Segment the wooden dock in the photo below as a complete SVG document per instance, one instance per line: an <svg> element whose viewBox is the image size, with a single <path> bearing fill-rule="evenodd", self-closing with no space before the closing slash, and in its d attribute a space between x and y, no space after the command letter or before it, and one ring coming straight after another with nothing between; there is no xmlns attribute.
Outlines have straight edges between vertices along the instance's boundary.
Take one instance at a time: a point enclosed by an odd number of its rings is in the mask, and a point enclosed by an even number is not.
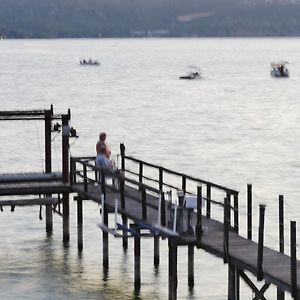
<svg viewBox="0 0 300 300"><path fill-rule="evenodd" d="M254 299L266 299L264 294L271 284L277 287L277 300L284 300L286 292L291 294L294 299L299 299L299 281L300 267L296 253L296 224L292 221L290 225L290 254L284 253L284 196L279 196L279 215L278 219L279 239L279 251L264 246L264 227L265 206L260 204L258 242L253 241L252 232L252 187L248 184L247 195L247 237L239 234L240 219L239 204L239 194L236 190L143 161L125 154L125 146L120 144L120 167L116 170L105 170L95 166L95 157L69 157L69 139L76 136L76 131L68 126L71 114L55 115L52 106L49 110L0 112L0 121L35 120L43 120L45 125L45 172L35 173L0 174L0 210L5 206L10 206L12 210L17 206L33 205L46 206L46 232L52 234L52 212L59 212L62 217L63 241L68 243L70 237L69 228L69 195L73 192L77 205L77 222L78 250L83 251L83 201L93 201L101 205L101 219L99 223L103 236L103 267L109 269L109 234L121 240L124 249L128 248L128 238L134 239L134 288L137 292L141 287L141 238L153 238L154 246L154 265L158 268L160 261L160 239L167 239L169 250L169 300L177 299L177 248L186 246L188 250L188 284L191 289L194 285L194 251L201 248L224 261L228 266L228 300L240 300L240 279L244 280L254 293ZM61 172L52 173L51 144L51 132L62 130L62 163ZM222 209L222 221L213 219L215 205ZM264 282L262 288L257 288L256 284L248 277L249 272L259 280ZM108 214L115 214L115 224L109 224ZM61 123L53 124L54 119Z"/></svg>

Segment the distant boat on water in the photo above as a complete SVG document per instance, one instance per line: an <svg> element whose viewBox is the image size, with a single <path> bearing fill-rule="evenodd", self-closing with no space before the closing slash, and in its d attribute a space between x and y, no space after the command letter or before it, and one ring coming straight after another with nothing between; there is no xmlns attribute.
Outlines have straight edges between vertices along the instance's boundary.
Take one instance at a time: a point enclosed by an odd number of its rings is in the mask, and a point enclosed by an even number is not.
<svg viewBox="0 0 300 300"><path fill-rule="evenodd" d="M189 79L187 80L195 79L199 79L200 77L200 71L198 67L194 66L190 66L188 72L187 70L186 74L180 76L179 79Z"/></svg>
<svg viewBox="0 0 300 300"><path fill-rule="evenodd" d="M83 59L81 60L80 61L80 65L89 65L94 66L98 66L101 64L96 60L89 59L85 60L87 59Z"/></svg>
<svg viewBox="0 0 300 300"><path fill-rule="evenodd" d="M289 77L289 71L285 65L289 63L285 61L280 61L275 63L276 62L271 63L271 76L274 77Z"/></svg>

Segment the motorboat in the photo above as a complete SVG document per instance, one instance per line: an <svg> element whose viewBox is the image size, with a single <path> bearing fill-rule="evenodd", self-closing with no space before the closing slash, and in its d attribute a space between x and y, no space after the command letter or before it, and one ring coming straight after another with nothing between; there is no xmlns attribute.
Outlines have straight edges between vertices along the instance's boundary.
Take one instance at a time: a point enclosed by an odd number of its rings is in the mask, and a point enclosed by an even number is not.
<svg viewBox="0 0 300 300"><path fill-rule="evenodd" d="M271 76L274 77L289 77L289 71L285 65L289 63L285 61L279 61L281 62L271 63Z"/></svg>
<svg viewBox="0 0 300 300"><path fill-rule="evenodd" d="M200 77L200 72L199 68L198 68L194 66L190 66L189 70L186 73L186 74L180 76L179 79L189 79L187 80L195 79L199 79Z"/></svg>
<svg viewBox="0 0 300 300"><path fill-rule="evenodd" d="M81 60L80 61L80 65L88 65L95 66L99 66L100 64L97 60L87 59L89 60L83 59Z"/></svg>

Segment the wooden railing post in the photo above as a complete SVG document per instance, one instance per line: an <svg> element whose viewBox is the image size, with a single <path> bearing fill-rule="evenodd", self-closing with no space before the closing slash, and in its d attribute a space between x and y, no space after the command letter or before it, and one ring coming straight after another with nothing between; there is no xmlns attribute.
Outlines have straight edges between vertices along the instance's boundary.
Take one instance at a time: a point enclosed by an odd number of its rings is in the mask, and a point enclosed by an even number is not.
<svg viewBox="0 0 300 300"><path fill-rule="evenodd" d="M226 196L228 203L228 215L229 229L231 226L231 194L228 192L226 192Z"/></svg>
<svg viewBox="0 0 300 300"><path fill-rule="evenodd" d="M197 222L196 229L197 247L201 246L200 245L200 244L203 232L202 225L202 188L203 187L199 186L197 188Z"/></svg>
<svg viewBox="0 0 300 300"><path fill-rule="evenodd" d="M283 195L279 195L279 251L282 253L284 253L284 199Z"/></svg>
<svg viewBox="0 0 300 300"><path fill-rule="evenodd" d="M161 206L160 210L161 216L161 226L165 227L166 225L166 216L165 201L165 197L163 192L161 192Z"/></svg>
<svg viewBox="0 0 300 300"><path fill-rule="evenodd" d="M228 263L229 251L229 224L230 226L229 213L230 208L229 205L229 198L225 197L224 200L224 221L223 227L224 225L223 234L223 259L224 263Z"/></svg>
<svg viewBox="0 0 300 300"><path fill-rule="evenodd" d="M234 230L238 235L239 229L239 208L238 197L238 193L234 193L233 198L234 196Z"/></svg>
<svg viewBox="0 0 300 300"><path fill-rule="evenodd" d="M297 254L296 235L296 223L295 221L291 221L290 224L290 241L291 245L290 246L291 266L291 279L292 295L293 299L298 299L297 277Z"/></svg>
<svg viewBox="0 0 300 300"><path fill-rule="evenodd" d="M185 195L186 189L186 176L184 175L182 175L182 190L184 193Z"/></svg>
<svg viewBox="0 0 300 300"><path fill-rule="evenodd" d="M125 171L125 146L122 142L120 145L121 162L121 170Z"/></svg>
<svg viewBox="0 0 300 300"><path fill-rule="evenodd" d="M146 195L146 190L144 186L141 187L142 193L142 220L145 221L147 220L147 210Z"/></svg>
<svg viewBox="0 0 300 300"><path fill-rule="evenodd" d="M83 169L84 185L84 191L85 193L88 192L88 188L87 175L87 167L84 163L83 165Z"/></svg>
<svg viewBox="0 0 300 300"><path fill-rule="evenodd" d="M252 186L253 185L249 184L247 186L247 239L252 240Z"/></svg>
<svg viewBox="0 0 300 300"><path fill-rule="evenodd" d="M284 253L284 200L283 195L279 195L279 249L280 253ZM277 300L284 300L285 296L285 293L278 288L277 289Z"/></svg>
<svg viewBox="0 0 300 300"><path fill-rule="evenodd" d="M139 162L139 180L140 186L141 188L141 184L143 183L143 162Z"/></svg>
<svg viewBox="0 0 300 300"><path fill-rule="evenodd" d="M258 241L258 245L257 264L257 280L260 281L262 280L264 276L263 269L263 257L264 237L264 229L265 209L265 205L261 205L263 204L259 205L259 224Z"/></svg>
<svg viewBox="0 0 300 300"><path fill-rule="evenodd" d="M119 179L120 189L119 187L120 194L120 198L122 214L122 219L123 227L124 227L122 231L123 239L122 237L123 249L127 250L128 246L128 241L127 230L124 228L127 228L128 224L128 220L126 215L124 212L126 208L125 197L125 182L124 178L122 174L119 175Z"/></svg>
<svg viewBox="0 0 300 300"><path fill-rule="evenodd" d="M159 167L159 190L162 191L163 191L163 168L161 167Z"/></svg>
<svg viewBox="0 0 300 300"><path fill-rule="evenodd" d="M209 183L207 183L206 188L206 195L207 201L206 206L207 204L206 209L206 215L209 220L211 217L211 184Z"/></svg>

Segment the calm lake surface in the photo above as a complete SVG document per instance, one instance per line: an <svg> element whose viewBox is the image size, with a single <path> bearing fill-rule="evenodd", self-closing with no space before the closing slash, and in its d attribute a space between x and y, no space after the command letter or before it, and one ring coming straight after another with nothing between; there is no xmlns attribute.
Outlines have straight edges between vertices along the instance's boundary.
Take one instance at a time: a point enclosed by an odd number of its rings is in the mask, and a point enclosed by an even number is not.
<svg viewBox="0 0 300 300"><path fill-rule="evenodd" d="M288 237L290 219L300 222L300 39L263 38L257 39L229 39L146 39L8 40L0 41L0 90L1 110L32 109L46 109L53 103L55 112L64 114L69 107L72 112L72 124L78 131L79 139L71 141L71 155L93 155L99 132L106 131L114 155L118 154L120 141L125 143L127 154L233 188L240 191L241 220L245 219L246 184L253 183L254 223L258 224L257 212L259 203L266 203L266 245L278 249L278 194L285 195L286 233ZM161 263L158 271L153 266L153 240L142 240L142 286L140 295L133 294L133 245L131 240L127 254L122 252L121 240L110 238L110 268L108 274L102 274L102 234L96 225L100 220L99 209L96 204L84 202L84 251L80 257L77 252L76 229L76 207L71 198L71 239L69 248L64 248L62 242L62 219L54 214L54 232L52 237L46 237L44 221L39 221L39 208L17 208L13 214L7 207L0 214L0 299L167 299L168 287L168 249L166 241L161 242ZM43 170L43 124L35 121L27 122L1 122L0 172ZM187 284L187 249L183 247L178 250L178 299L227 300L227 264L201 250L195 251L195 289L190 291ZM270 77L270 62L282 59L289 61L290 79L275 79ZM202 79L191 81L177 80L190 64L201 67ZM58 170L60 155L60 136L53 134L53 168ZM79 59L92 58L101 61L100 67L79 66ZM241 282L241 300L252 299L250 290ZM276 288L272 287L266 294L267 299L275 299ZM241 233L246 234L246 223L242 221Z"/></svg>

